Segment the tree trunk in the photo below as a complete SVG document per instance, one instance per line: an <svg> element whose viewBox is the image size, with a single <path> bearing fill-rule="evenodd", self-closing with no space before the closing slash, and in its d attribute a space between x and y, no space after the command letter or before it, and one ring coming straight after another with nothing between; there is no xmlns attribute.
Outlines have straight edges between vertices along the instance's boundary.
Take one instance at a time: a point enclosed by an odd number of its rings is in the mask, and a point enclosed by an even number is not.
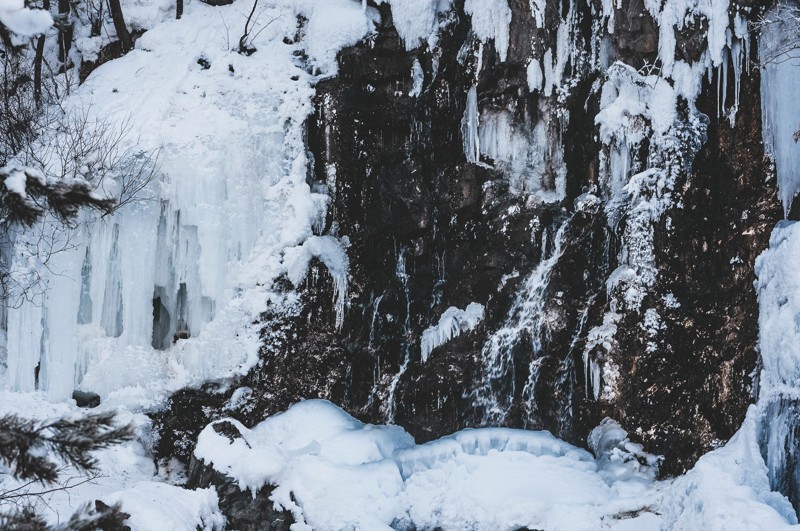
<svg viewBox="0 0 800 531"><path fill-rule="evenodd" d="M109 0L109 7L115 28L120 44L122 53L126 53L131 49L133 44L131 36L126 26L121 7L120 0Z"/></svg>
<svg viewBox="0 0 800 531"><path fill-rule="evenodd" d="M68 56L70 50L73 33L73 27L70 18L70 13L71 9L69 0L58 0L59 16L59 20L58 24L59 32L58 40L59 58L65 70L67 66Z"/></svg>
<svg viewBox="0 0 800 531"><path fill-rule="evenodd" d="M41 105L42 77L43 54L46 38L46 34L43 33L37 40L34 61L34 100L38 109ZM44 0L43 5L43 10L49 11L50 7L50 0Z"/></svg>
<svg viewBox="0 0 800 531"><path fill-rule="evenodd" d="M43 55L46 36L43 34L37 39L34 62L34 100L37 106L37 108L41 106L42 72Z"/></svg>
<svg viewBox="0 0 800 531"><path fill-rule="evenodd" d="M184 4L183 0L176 0L176 19L180 19L182 15L183 11Z"/></svg>

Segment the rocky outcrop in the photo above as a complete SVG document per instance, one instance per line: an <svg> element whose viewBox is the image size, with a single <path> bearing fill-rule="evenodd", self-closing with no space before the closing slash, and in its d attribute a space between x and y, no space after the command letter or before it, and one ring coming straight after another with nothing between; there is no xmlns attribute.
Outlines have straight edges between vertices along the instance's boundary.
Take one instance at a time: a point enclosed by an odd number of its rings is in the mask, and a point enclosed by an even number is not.
<svg viewBox="0 0 800 531"><path fill-rule="evenodd" d="M293 521L291 514L285 511L275 509L273 502L269 498L274 487L266 486L253 495L250 491L242 491L234 480L216 470L209 464L192 456L188 471L188 479L186 487L192 489L214 487L219 498L219 508L227 519L226 528L241 531L288 531ZM239 430L223 421L213 425L219 432L224 434L227 425L229 436L239 436Z"/></svg>
<svg viewBox="0 0 800 531"><path fill-rule="evenodd" d="M529 1L513 2L507 60L501 62L491 43L478 42L461 2L443 19L436 47L406 50L393 24L389 5L376 5L383 19L374 37L339 53L339 76L318 83L314 114L308 122L308 143L314 162L308 184L328 190L332 200L323 232L349 240L350 287L344 328L336 330L330 277L320 264L312 265L295 313L265 314L261 362L247 377L212 399L196 432L220 410L251 425L303 398L328 398L366 422L398 422L422 442L471 425L496 424L549 430L568 441L584 445L588 433L605 415L616 419L651 452L665 454L663 473L681 473L708 449L732 436L753 398L757 332L753 263L781 212L762 149L758 69L742 72L739 109L734 126L718 113L717 82L705 83L695 105L708 119L704 145L676 181L671 206L652 222L657 275L639 310L620 312L608 358L618 370L612 394L596 397L588 368L588 332L602 326L615 304L606 282L618 265L624 219L617 225L607 218L607 198L599 187L603 153L595 123L607 65L596 56L597 7L577 2L568 16L560 2L546 2L544 27L537 27ZM637 68L655 63L659 28L640 0L630 0L615 11L616 30L606 43L614 56ZM521 329L500 366L487 370L487 342L503 328L530 276L552 257L532 327ZM502 134L518 133L522 141L512 149L531 158L523 167L487 146L478 160L470 160L464 143L472 93L481 119L505 124ZM478 328L434 349L426 363L420 360L420 336L449 307L463 308L473 301L485 305L487 315ZM570 18L573 50L565 64L563 83L550 94L529 89L528 61L557 48L557 27ZM678 34L676 56L690 62L701 54L708 22L700 18ZM181 408L197 409L191 400L176 400L160 425L162 439L180 431ZM229 400L236 385L251 390L233 404ZM414 70L423 72L422 86L415 89ZM635 157L646 159L647 143ZM485 396L496 401L487 409Z"/></svg>

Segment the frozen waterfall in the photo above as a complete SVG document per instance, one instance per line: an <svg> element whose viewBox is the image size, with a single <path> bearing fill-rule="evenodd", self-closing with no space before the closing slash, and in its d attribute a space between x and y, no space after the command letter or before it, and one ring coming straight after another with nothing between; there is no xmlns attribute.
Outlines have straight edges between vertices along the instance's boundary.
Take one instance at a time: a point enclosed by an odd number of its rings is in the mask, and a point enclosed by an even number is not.
<svg viewBox="0 0 800 531"><path fill-rule="evenodd" d="M257 360L258 330L254 324L269 302L280 304L283 296L270 288L280 274L299 284L311 257L320 256L335 280L339 324L344 310L348 271L345 250L334 237L309 239L325 214L328 198L324 193L313 193L306 182L307 155L303 141L303 125L314 93L307 70L292 54L295 48L285 45L280 34L295 31L290 21L263 34L259 44L265 50L249 59L219 45L226 32L225 17L240 17L246 6L239 4L219 10L199 3L183 21L166 21L140 38L135 51L98 69L68 102L68 112L89 112L90 121L127 122L133 134L124 138L126 153L158 155L156 179L131 203L105 219L84 218L63 250L45 259L36 233L19 235L11 268L21 275L37 268L47 288L9 311L3 327L7 332L5 385L14 391L44 390L53 399L67 398L77 386L123 402L149 403L170 389L245 372ZM370 14L357 9L351 18L338 18L336 23L350 27L351 39L358 39L368 30ZM209 35L202 43L175 37L188 25L189 30ZM103 184L112 194L114 183Z"/></svg>

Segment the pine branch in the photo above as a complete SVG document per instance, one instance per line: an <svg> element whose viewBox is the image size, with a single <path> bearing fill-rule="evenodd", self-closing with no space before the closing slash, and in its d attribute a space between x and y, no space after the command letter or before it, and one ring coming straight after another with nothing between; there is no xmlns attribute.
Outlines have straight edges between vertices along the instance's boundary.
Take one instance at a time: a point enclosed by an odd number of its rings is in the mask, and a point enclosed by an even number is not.
<svg viewBox="0 0 800 531"><path fill-rule="evenodd" d="M4 184L0 188L0 204L4 211L7 222L30 226L40 219L47 209L63 222L68 222L76 217L80 209L86 207L96 209L106 213L112 211L115 203L114 199L102 198L95 195L92 186L86 181L81 179L63 180L49 180L33 168L8 166L0 168L0 180Z"/></svg>
<svg viewBox="0 0 800 531"><path fill-rule="evenodd" d="M0 460L8 465L14 477L18 479L52 483L58 479L58 461L71 464L82 472L90 472L96 470L96 462L92 452L130 440L133 436L133 429L132 425L116 426L114 413L106 412L75 419L62 419L46 424L38 425L32 421L11 415L0 418Z"/></svg>

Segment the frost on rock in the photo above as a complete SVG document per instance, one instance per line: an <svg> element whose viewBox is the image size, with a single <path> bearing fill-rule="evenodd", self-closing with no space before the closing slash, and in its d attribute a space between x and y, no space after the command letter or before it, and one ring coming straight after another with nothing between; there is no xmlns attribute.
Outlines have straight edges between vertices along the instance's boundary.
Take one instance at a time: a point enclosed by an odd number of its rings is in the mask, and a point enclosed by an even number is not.
<svg viewBox="0 0 800 531"><path fill-rule="evenodd" d="M484 319L484 306L478 303L472 302L463 310L453 307L448 308L441 316L438 323L423 331L421 339L421 359L423 363L427 361L430 353L436 348L444 344L463 333L473 330Z"/></svg>
<svg viewBox="0 0 800 531"><path fill-rule="evenodd" d="M617 330L616 324L622 316L612 311L604 314L602 325L593 327L588 331L586 343L583 353L584 372L587 389L587 395L589 395L589 385L591 385L592 396L597 400L612 401L616 396L616 385L619 374L618 368L609 357L616 345L614 338Z"/></svg>
<svg viewBox="0 0 800 531"><path fill-rule="evenodd" d="M678 204L676 187L689 173L693 159L704 141L708 119L696 110L692 99L687 99L684 88L659 75L644 75L624 63L616 62L608 70L608 78L602 89L599 112L595 119L604 149L601 153L600 188L606 200L605 208L610 228L619 234L620 242L616 268L607 280L610 313L604 318L604 324L592 331L584 351L585 370L593 384L594 397L609 400L616 395L615 385L619 370L613 360L613 338L616 328L609 325L618 321L623 312L640 313L648 295L657 284L659 269L655 256L655 228L667 210ZM643 145L649 146L644 160L638 155ZM647 348L652 351L658 347L652 340ZM598 381L601 376L604 383L601 387Z"/></svg>

